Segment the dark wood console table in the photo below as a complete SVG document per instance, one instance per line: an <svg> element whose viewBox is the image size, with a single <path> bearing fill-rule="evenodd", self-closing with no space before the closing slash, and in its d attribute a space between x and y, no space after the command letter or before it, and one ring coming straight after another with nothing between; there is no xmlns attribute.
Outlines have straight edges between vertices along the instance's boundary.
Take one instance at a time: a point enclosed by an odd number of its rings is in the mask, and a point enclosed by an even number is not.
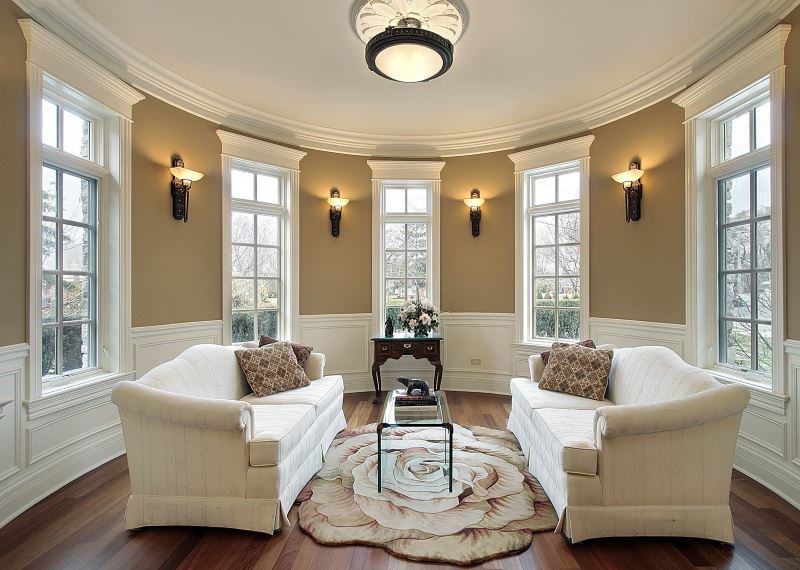
<svg viewBox="0 0 800 570"><path fill-rule="evenodd" d="M401 336L389 337L373 337L374 351L374 359L372 367L372 375L375 391L375 398L372 403L380 402L381 391L381 377L380 366L391 359L398 359L404 356L412 356L416 359L427 359L434 367L434 390L440 390L442 381L443 369L441 361L441 342L444 338L436 334L426 337Z"/></svg>

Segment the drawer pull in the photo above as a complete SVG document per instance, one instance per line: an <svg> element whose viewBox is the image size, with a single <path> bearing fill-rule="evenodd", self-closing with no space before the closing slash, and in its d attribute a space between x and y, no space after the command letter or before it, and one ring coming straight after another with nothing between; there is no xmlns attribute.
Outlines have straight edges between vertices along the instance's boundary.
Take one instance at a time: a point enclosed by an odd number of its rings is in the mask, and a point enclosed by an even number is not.
<svg viewBox="0 0 800 570"><path fill-rule="evenodd" d="M408 349L412 348L412 344L410 343L404 343L403 346L403 348Z"/></svg>
<svg viewBox="0 0 800 570"><path fill-rule="evenodd" d="M387 352L389 349L389 347L387 346L381 346L380 349L383 352Z"/></svg>

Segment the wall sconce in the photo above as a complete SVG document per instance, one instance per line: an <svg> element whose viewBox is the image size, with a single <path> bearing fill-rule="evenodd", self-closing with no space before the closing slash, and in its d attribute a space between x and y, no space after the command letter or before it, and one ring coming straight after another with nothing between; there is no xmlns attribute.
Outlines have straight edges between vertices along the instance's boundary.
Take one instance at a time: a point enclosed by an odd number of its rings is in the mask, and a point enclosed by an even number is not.
<svg viewBox="0 0 800 570"><path fill-rule="evenodd" d="M189 191L193 181L199 180L203 177L202 173L185 168L182 159L173 159L173 166L170 171L173 176L171 187L171 193L173 200L173 217L177 220L182 220L188 223L188 211Z"/></svg>
<svg viewBox="0 0 800 570"><path fill-rule="evenodd" d="M470 209L470 219L472 227L472 237L478 237L480 232L481 208L485 201L484 199L480 198L480 191L477 189L473 189L469 199L465 199L464 202Z"/></svg>
<svg viewBox="0 0 800 570"><path fill-rule="evenodd" d="M334 188L330 192L330 196L327 200L330 207L331 233L333 237L339 237L340 233L340 224L342 212L342 208L349 203L349 199L341 198L338 189Z"/></svg>
<svg viewBox="0 0 800 570"><path fill-rule="evenodd" d="M631 162L627 171L612 176L613 180L623 185L623 189L625 193L626 215L626 222L638 221L641 216L642 183L639 180L644 172L640 167L639 162Z"/></svg>

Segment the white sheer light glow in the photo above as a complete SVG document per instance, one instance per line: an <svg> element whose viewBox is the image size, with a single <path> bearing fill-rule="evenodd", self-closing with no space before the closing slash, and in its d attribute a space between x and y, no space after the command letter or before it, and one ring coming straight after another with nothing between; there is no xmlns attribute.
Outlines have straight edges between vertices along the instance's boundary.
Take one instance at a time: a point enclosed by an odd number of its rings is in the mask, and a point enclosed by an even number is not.
<svg viewBox="0 0 800 570"><path fill-rule="evenodd" d="M388 47L379 53L375 60L375 64L380 71L389 77L397 81L410 83L424 81L434 76L442 69L443 63L442 57L435 51L422 45L405 43Z"/></svg>

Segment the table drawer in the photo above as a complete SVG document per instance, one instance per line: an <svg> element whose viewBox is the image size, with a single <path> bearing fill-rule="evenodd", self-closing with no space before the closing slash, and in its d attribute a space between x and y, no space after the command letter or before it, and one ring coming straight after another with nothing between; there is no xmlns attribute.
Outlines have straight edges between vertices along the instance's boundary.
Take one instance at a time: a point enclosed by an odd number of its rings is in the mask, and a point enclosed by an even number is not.
<svg viewBox="0 0 800 570"><path fill-rule="evenodd" d="M390 355L392 352L392 343L388 342L376 342L375 349L376 355Z"/></svg>
<svg viewBox="0 0 800 570"><path fill-rule="evenodd" d="M425 341L421 343L421 354L424 356L439 356L439 342L433 341Z"/></svg>

